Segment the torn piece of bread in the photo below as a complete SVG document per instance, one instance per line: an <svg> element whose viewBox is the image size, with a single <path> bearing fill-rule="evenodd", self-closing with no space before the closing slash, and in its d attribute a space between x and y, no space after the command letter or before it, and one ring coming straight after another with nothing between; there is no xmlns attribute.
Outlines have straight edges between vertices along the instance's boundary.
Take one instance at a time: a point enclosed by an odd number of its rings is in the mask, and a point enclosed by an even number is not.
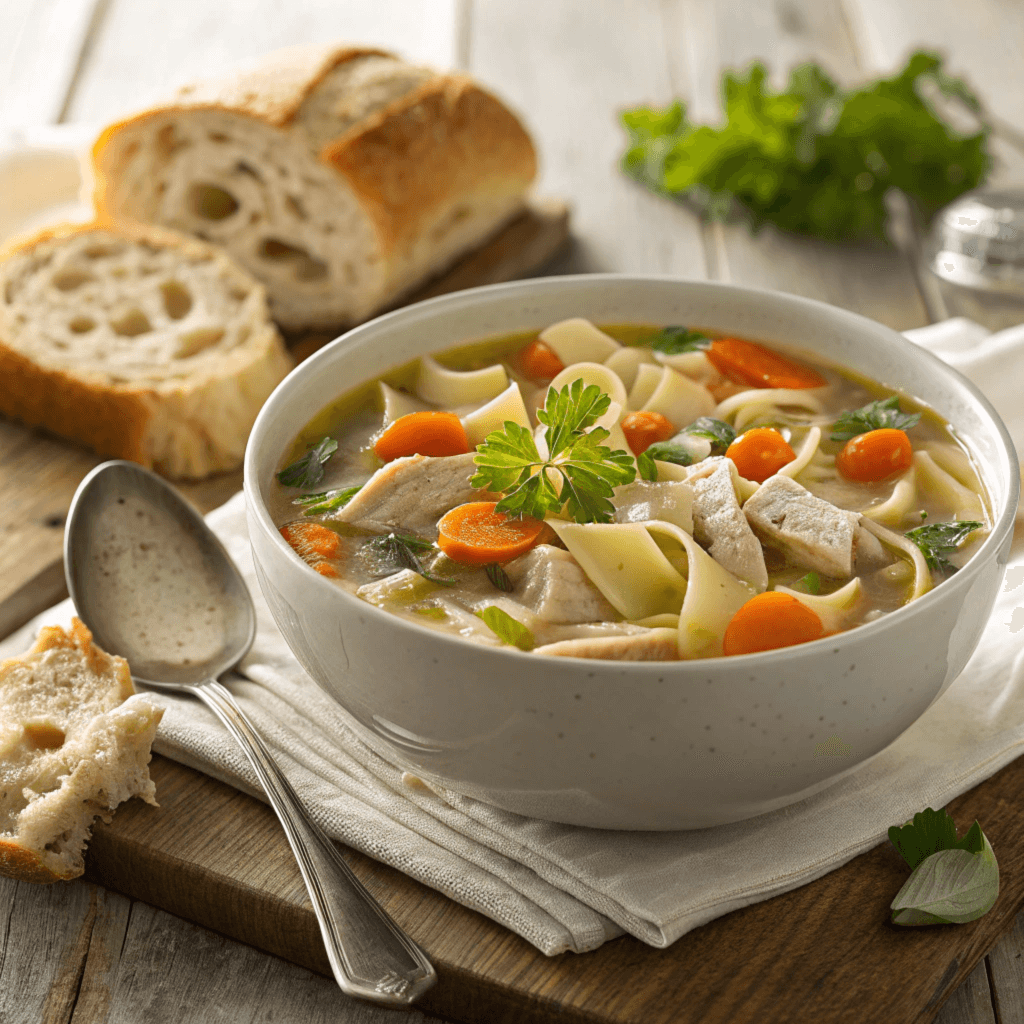
<svg viewBox="0 0 1024 1024"><path fill-rule="evenodd" d="M171 477L197 478L240 467L249 431L263 402L294 364L269 316L263 288L216 247L170 231L110 222L59 226L10 244L0 255L0 413L82 443L103 455L135 461Z"/></svg>
<svg viewBox="0 0 1024 1024"><path fill-rule="evenodd" d="M0 873L25 881L48 882L77 877L84 872L83 854L96 815L110 821L110 811L136 794L155 806L155 788L148 771L151 747L163 710L142 695L135 695L127 661L107 654L93 644L90 630L76 617L69 632L59 627L43 627L34 646L25 655L0 662Z"/></svg>
<svg viewBox="0 0 1024 1024"><path fill-rule="evenodd" d="M477 246L523 209L526 191L536 173L535 149L521 123L501 102L466 76L411 66L384 51L333 45L297 47L271 54L250 72L182 88L172 100L106 128L94 147L95 205L100 214L171 226L217 243L267 287L273 317L285 330L338 327L364 320Z"/></svg>

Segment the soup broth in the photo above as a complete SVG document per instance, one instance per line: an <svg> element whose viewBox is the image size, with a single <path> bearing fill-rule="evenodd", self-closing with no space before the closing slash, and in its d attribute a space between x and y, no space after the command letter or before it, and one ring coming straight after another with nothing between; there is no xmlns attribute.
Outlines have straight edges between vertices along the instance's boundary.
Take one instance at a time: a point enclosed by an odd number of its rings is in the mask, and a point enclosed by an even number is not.
<svg viewBox="0 0 1024 1024"><path fill-rule="evenodd" d="M935 411L849 371L754 342L681 327L602 325L574 319L534 332L491 338L414 361L343 394L313 418L285 454L269 505L281 533L312 570L374 605L427 627L540 655L652 660L746 654L812 640L871 621L921 596L964 563L989 529L989 504L967 450Z"/></svg>

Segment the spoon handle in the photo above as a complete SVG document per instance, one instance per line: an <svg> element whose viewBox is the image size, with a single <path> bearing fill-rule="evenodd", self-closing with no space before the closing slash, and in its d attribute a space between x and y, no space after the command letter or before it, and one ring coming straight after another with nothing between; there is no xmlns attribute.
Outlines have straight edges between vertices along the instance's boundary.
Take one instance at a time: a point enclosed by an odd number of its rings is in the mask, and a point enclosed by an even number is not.
<svg viewBox="0 0 1024 1024"><path fill-rule="evenodd" d="M209 706L244 750L284 829L304 879L321 931L335 978L344 993L392 1006L407 1006L435 983L437 975L423 951L397 926L354 875L330 839L311 818L257 732L228 690L214 679L189 689Z"/></svg>

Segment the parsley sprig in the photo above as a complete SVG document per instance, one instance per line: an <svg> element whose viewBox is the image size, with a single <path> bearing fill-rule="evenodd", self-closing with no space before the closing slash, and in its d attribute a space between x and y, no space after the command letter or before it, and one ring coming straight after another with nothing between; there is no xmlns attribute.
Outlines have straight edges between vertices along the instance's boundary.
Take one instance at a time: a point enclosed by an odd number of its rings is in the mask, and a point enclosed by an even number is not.
<svg viewBox="0 0 1024 1024"><path fill-rule="evenodd" d="M593 425L609 408L610 398L597 387L577 380L559 390L549 388L544 409L538 411L538 420L546 427L545 436L549 457L541 457L531 430L507 420L502 431L491 432L477 449L475 460L478 470L471 481L473 487L485 487L494 492L505 492L496 506L496 511L512 517L528 516L539 519L563 509L577 522L611 522L615 510L610 500L615 486L631 482L637 474L631 454L602 446L610 431ZM552 472L562 479L559 488L550 478Z"/></svg>
<svg viewBox="0 0 1024 1024"><path fill-rule="evenodd" d="M900 409L899 396L893 395L886 399L872 402L856 410L843 412L833 425L831 436L831 440L844 443L857 436L878 429L897 429L906 431L917 425L921 418L921 413L905 413Z"/></svg>
<svg viewBox="0 0 1024 1024"><path fill-rule="evenodd" d="M321 440L310 447L307 453L278 473L277 478L282 485L294 487L314 487L324 476L324 465L338 448L338 441L326 435Z"/></svg>
<svg viewBox="0 0 1024 1024"><path fill-rule="evenodd" d="M322 514L342 508L361 490L362 484L351 487L303 495L294 498L291 503L304 506L303 516L309 516Z"/></svg>
<svg viewBox="0 0 1024 1024"><path fill-rule="evenodd" d="M884 236L887 217L886 193L895 187L913 200L926 217L985 180L992 162L986 145L990 129L978 101L963 81L945 74L940 56L923 51L912 54L903 70L858 89L845 91L817 64L810 63L794 68L784 92L772 89L765 66L754 62L745 73L725 72L722 82L725 123L718 127L692 124L681 101L663 109L637 108L621 115L631 140L622 169L654 191L694 202L708 218L723 219L743 212L755 230L770 221L782 229L835 241ZM941 96L974 122L969 132L961 133L945 120L930 96Z"/></svg>
<svg viewBox="0 0 1024 1024"><path fill-rule="evenodd" d="M956 521L948 523L935 523L922 526L907 531L905 536L919 547L922 552L929 568L944 575L950 575L958 569L945 556L958 550L971 533L984 527L983 523L976 521Z"/></svg>

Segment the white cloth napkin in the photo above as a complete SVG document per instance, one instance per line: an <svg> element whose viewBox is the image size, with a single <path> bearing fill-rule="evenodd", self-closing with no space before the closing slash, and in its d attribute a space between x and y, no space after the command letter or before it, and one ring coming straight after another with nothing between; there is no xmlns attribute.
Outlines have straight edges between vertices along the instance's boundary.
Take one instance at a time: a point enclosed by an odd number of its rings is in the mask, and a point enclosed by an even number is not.
<svg viewBox="0 0 1024 1024"><path fill-rule="evenodd" d="M656 947L666 946L690 930L728 912L808 883L885 840L887 830L928 805L938 808L999 770L1024 750L1024 542L1016 546L1003 589L979 647L963 674L916 724L874 760L829 789L795 805L738 824L690 832L656 833L600 831L524 818L449 792L437 793L403 782L403 773L371 752L353 735L342 712L299 667L277 631L254 577L241 494L207 517L248 580L259 615L258 637L250 655L227 683L266 738L318 821L337 839L395 867L517 932L546 954L594 949L623 930ZM1024 327L991 336L970 321L957 320L910 332L911 339L936 351L987 389L1024 452L1024 412L1013 395L1014 363L1024 371ZM256 782L245 760L210 713L196 700L159 694L154 697L167 708L156 743L157 751L253 793ZM0 645L0 657L22 652L43 623L68 622L73 610L65 600Z"/></svg>

